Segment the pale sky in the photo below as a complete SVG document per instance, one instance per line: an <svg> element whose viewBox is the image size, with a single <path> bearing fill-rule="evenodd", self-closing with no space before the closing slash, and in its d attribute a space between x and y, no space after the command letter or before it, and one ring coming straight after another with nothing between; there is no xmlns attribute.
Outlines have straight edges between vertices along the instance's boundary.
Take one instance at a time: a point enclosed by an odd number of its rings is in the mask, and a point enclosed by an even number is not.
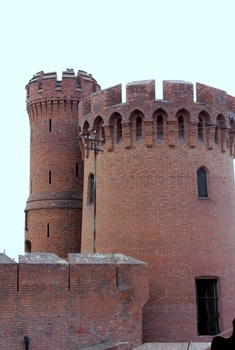
<svg viewBox="0 0 235 350"><path fill-rule="evenodd" d="M0 23L1 73L0 77L1 101L1 136L0 140L1 160L0 184L1 188L0 231L0 252L6 251L7 255L18 260L18 255L24 253L24 210L29 191L29 125L25 102L26 97L25 86L35 73L42 70L46 72L56 71L59 79L66 68L73 68L76 74L79 69L90 72L104 89L122 82L124 91L126 83L137 80L156 79L156 98L162 98L162 81L168 79L185 80L193 83L200 82L226 91L235 97L234 45L235 39L235 0L229 0L176 0L69 0L65 1L55 0L21 0L5 0L0 3Z"/></svg>

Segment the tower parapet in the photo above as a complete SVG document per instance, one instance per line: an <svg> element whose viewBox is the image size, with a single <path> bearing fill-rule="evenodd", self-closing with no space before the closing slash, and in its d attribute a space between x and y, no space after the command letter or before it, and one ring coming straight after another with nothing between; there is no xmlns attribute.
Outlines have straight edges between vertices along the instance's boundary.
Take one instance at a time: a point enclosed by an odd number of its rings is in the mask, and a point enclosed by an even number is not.
<svg viewBox="0 0 235 350"><path fill-rule="evenodd" d="M184 129L186 143L192 148L196 147L198 136L208 149L214 148L214 139L217 132L222 152L229 148L231 155L234 155L234 140L235 98L229 95L224 91L201 84L197 83L196 87L197 97L197 101L194 103L193 84L182 81L163 81L163 100L155 100L155 84L154 80L135 82L127 84L126 91L126 103L122 103L121 96L121 85L116 86L96 93L88 97L83 99L79 107L79 123L81 134L87 134L87 128L91 131L95 129L95 120L97 116L101 116L103 126L105 130L105 136L107 143L107 148L109 151L114 149L115 139L114 114L120 115L123 132L123 142L128 149L135 144L136 122L136 118L132 116L139 113L141 116L141 126L142 138L147 147L153 147L157 142L157 134L165 140L167 140L170 147L175 146L179 137L179 128ZM155 120L158 115L162 115L163 121L162 130L163 136L157 129L157 124ZM119 97L113 100L113 96ZM179 116L183 118L179 122ZM183 124L179 127L179 123Z"/></svg>
<svg viewBox="0 0 235 350"><path fill-rule="evenodd" d="M215 308L214 333L218 327L218 309L220 309L220 322L226 330L234 316L235 308L230 297L235 287L235 278L233 268L235 264L235 239L234 235L235 219L235 196L233 159L234 155L235 115L235 99L224 91L200 84L196 86L196 102L193 93L193 84L181 81L163 81L163 99L159 100L155 99L155 81L149 80L127 84L126 103L117 98L113 104L113 91L117 91L120 98L121 94L121 85L94 94L82 100L79 106L80 143L84 162L84 170L82 252L92 252L94 244L92 235L94 222L93 211L93 203L90 196L92 189L92 175L94 171L94 155L85 148L85 136L92 135L95 129L98 139L104 138L103 151L96 156L96 251L102 253L123 253L148 263L150 280L150 298L144 308L143 319L143 342L197 340L208 341L211 330L202 330L203 311L197 298L198 289L210 285L214 291Z"/></svg>
<svg viewBox="0 0 235 350"><path fill-rule="evenodd" d="M134 348L142 343L142 309L148 298L148 285L147 264L121 254L109 256L98 254L69 254L68 262L53 254L34 253L19 257L19 265L4 254L0 254L0 274L1 308L0 322L1 326L1 349L23 349L23 340L25 335L29 336L30 348L35 349L53 349L57 348L62 350L79 348L103 342L127 342L129 346L125 348Z"/></svg>
<svg viewBox="0 0 235 350"><path fill-rule="evenodd" d="M67 257L68 253L80 252L82 211L83 167L80 151L77 145L78 127L78 105L82 98L86 97L100 89L95 79L84 71L79 71L76 77L72 69L68 69L62 73L62 80L58 81L56 72L49 73L39 72L31 79L26 87L27 93L27 107L30 123L30 193L26 208L25 250L35 252L53 252L63 257Z"/></svg>

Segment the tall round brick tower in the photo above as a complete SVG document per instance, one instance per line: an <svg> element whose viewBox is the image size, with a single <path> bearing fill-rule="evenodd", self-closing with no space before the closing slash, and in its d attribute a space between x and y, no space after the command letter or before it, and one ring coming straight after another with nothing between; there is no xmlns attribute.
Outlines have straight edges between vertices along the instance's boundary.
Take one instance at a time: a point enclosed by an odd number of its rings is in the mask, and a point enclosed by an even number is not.
<svg viewBox="0 0 235 350"><path fill-rule="evenodd" d="M83 178L83 164L81 160L81 154L78 144L78 105L82 98L88 96L100 88L90 74L79 70L76 77L72 69L67 69L62 75L62 81L57 81L56 73L49 73L39 72L31 79L26 87L27 93L27 107L30 123L30 193L25 211L25 252L52 252L62 257L67 257L68 253L80 252L81 238L82 204Z"/></svg>
<svg viewBox="0 0 235 350"><path fill-rule="evenodd" d="M95 129L98 140L105 136L104 151L97 154L96 169L96 250L100 253L122 253L147 262L149 267L150 296L143 313L143 342L164 341L209 341L213 335L229 327L235 315L234 293L235 287L235 198L233 160L234 154L234 136L235 98L228 95L223 91L200 84L196 85L197 101L194 101L193 84L180 81L163 81L163 100L155 100L155 82L151 80L127 84L126 92L126 102L122 103L120 85L97 93L82 101L79 106L80 144L84 146L86 134L92 137ZM94 152L82 146L82 153L84 160L83 218L82 233L82 252L92 252L94 245L93 227L94 223L94 198L92 194L94 174Z"/></svg>

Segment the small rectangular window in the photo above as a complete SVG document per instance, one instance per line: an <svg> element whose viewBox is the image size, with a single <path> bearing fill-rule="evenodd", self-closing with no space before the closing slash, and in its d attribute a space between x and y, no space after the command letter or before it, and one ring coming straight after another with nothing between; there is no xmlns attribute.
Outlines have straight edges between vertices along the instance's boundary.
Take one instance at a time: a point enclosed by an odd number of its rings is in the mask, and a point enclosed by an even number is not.
<svg viewBox="0 0 235 350"><path fill-rule="evenodd" d="M218 300L217 279L196 279L197 316L198 335L214 335L220 333L219 324Z"/></svg>
<svg viewBox="0 0 235 350"><path fill-rule="evenodd" d="M76 177L78 177L78 163L76 163Z"/></svg>
<svg viewBox="0 0 235 350"><path fill-rule="evenodd" d="M93 204L94 202L94 194L95 186L94 179L94 175L92 172L89 177L89 199L88 204Z"/></svg>
<svg viewBox="0 0 235 350"><path fill-rule="evenodd" d="M28 231L28 218L27 211L25 211L25 230Z"/></svg>
<svg viewBox="0 0 235 350"><path fill-rule="evenodd" d="M49 239L49 222L47 225L47 236Z"/></svg>
<svg viewBox="0 0 235 350"><path fill-rule="evenodd" d="M49 184L51 184L51 171L49 171Z"/></svg>
<svg viewBox="0 0 235 350"><path fill-rule="evenodd" d="M51 124L51 119L49 119L49 132L51 132L52 122Z"/></svg>

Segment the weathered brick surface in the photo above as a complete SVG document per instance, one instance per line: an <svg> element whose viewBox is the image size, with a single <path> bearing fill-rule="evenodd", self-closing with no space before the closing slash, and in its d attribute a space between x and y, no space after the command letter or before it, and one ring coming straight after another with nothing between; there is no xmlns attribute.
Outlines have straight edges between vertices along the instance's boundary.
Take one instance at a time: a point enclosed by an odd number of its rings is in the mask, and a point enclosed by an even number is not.
<svg viewBox="0 0 235 350"><path fill-rule="evenodd" d="M233 165L234 147L234 127L232 122L234 98L228 97L225 92L198 84L197 89L198 102L194 102L192 84L181 82L164 82L164 100L154 100L152 94L153 81L137 82L127 85L127 103L107 107L107 100L103 100L108 93L95 94L100 107L85 115L81 114L83 101L79 107L79 124L82 131L84 123L88 123L91 136L96 116L102 117L107 137L103 152L97 155L97 207L96 220L97 251L101 253L124 253L147 262L149 267L150 297L143 310L143 341L183 341L192 340L208 341L210 337L197 337L197 321L195 279L199 277L218 278L220 320L221 330L228 328L235 313L234 295L235 281L234 269L235 263L235 237L234 233L235 221L235 199ZM94 152L84 152L84 177L82 243L82 252L93 252L93 205L88 205L89 186L88 182L89 174L94 171ZM202 166L207 169L209 198L205 199L198 198L197 185L197 170ZM123 133L121 142L115 142L115 129L111 121L113 115L120 115L122 119ZM163 117L164 133L162 139L158 139L156 117L160 113ZM184 116L185 140L178 138L178 115ZM142 139L136 140L135 118L139 115L142 119ZM216 120L218 115L222 121L218 133L218 145L214 140ZM203 139L198 138L198 129L199 115L203 121Z"/></svg>
<svg viewBox="0 0 235 350"><path fill-rule="evenodd" d="M91 258L70 256L67 292L62 287L59 301L72 321L62 329L54 308L55 328L41 326L41 321L35 320L35 324L56 339L68 332L72 343L78 345L78 340L87 344L88 337L93 344L108 339L110 333L114 341L140 342L141 307L143 307L143 341L209 341L211 337L197 337L195 278L218 278L220 322L221 330L228 328L235 313L233 298L235 279L233 267L235 263L234 215L235 201L233 166L235 125L235 98L220 90L201 84L196 85L197 101L194 103L193 84L181 81L163 81L163 100L155 100L155 82L151 80L129 83L126 89L126 103L122 103L120 85L102 91L90 74L80 70L75 78L73 71L69 70L63 73L62 82L57 81L56 73L38 73L27 85L27 106L31 130L30 194L26 209L27 215L26 240L31 241L32 251L53 252L65 258L72 252L93 252L94 246L93 240L94 206L89 204L89 175L94 172L94 153L84 149L86 135L94 136L94 128L98 136L105 135L104 151L97 156L97 214L96 219L97 251L101 253L123 253L148 263L150 290L149 300L145 305L148 282L146 275L139 277L138 264L125 265L116 255L117 265L110 261L105 264L98 262L88 263ZM207 170L209 198L199 200L197 190L197 170L202 166ZM46 299L51 300L51 288L45 288L45 315L51 311ZM184 118L184 138L179 133L179 115ZM41 268L37 278L43 284L44 274L51 269ZM163 134L159 133L158 115L162 116ZM118 134L118 117L122 119L122 135ZM19 276L31 270L22 268L20 263ZM34 298L44 292L43 286L35 292ZM127 339L123 336L131 330Z"/></svg>
<svg viewBox="0 0 235 350"><path fill-rule="evenodd" d="M95 80L85 72L79 71L77 78L72 70L68 70L62 74L62 81L58 83L56 73L45 73L41 72L34 76L26 87L27 91L27 110L29 115L31 135L30 150L30 193L27 203L27 229L25 233L25 240L31 242L32 252L53 252L63 257L67 257L68 253L80 252L81 236L82 199L83 183L83 166L77 140L78 134L78 103L83 98L100 89ZM49 225L49 234L46 226Z"/></svg>
<svg viewBox="0 0 235 350"><path fill-rule="evenodd" d="M142 308L148 298L147 265L137 260L120 255L116 256L111 260L106 256L98 255L91 255L69 254L69 263L53 254L37 253L20 256L19 265L0 253L0 289L1 293L0 306L0 339L1 349L24 350L24 336L29 335L29 348L33 350L50 349L65 349L76 350L82 347L103 342L127 342L131 348L141 344L142 330ZM119 266L126 265L130 275L127 289L119 288ZM121 345L116 344L114 348L127 349L127 344ZM143 282L146 287L139 292L139 287ZM132 285L129 280L135 281Z"/></svg>

